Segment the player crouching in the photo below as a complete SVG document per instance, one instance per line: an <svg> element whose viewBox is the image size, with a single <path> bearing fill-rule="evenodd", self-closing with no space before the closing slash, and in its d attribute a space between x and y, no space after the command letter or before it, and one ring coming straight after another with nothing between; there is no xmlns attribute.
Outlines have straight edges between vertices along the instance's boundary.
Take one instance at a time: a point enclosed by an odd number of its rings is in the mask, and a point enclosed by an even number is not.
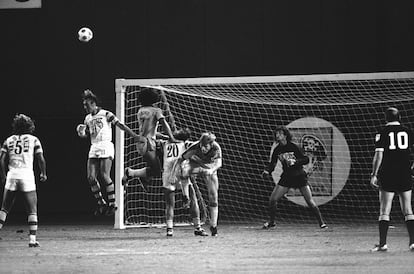
<svg viewBox="0 0 414 274"><path fill-rule="evenodd" d="M218 210L218 190L219 186L217 170L222 166L222 153L221 148L216 141L216 136L210 132L206 132L201 135L200 140L186 150L182 155L183 167L182 177L187 178L193 175L198 175L202 177L207 186L209 199L210 221L210 226L211 236L217 236L218 234L217 230Z"/></svg>
<svg viewBox="0 0 414 274"><path fill-rule="evenodd" d="M189 177L183 178L180 176L181 172L180 164L178 160L188 146L192 144L192 142L188 141L191 133L188 129L183 129L176 132L174 136L179 142L162 141L163 159L163 172L162 176L163 186L166 204L166 216L167 236L173 236L173 224L175 201L175 190L181 190L185 200L190 202L190 213L193 220L194 228L194 234L197 236L208 236L208 235L201 226L200 221L200 213L196 193Z"/></svg>

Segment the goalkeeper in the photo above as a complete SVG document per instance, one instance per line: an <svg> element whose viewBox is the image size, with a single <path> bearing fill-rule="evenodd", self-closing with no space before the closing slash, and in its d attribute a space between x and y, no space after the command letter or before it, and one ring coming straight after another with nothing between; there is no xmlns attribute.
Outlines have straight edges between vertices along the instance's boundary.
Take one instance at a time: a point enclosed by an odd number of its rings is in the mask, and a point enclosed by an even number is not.
<svg viewBox="0 0 414 274"><path fill-rule="evenodd" d="M185 150L187 148L195 142L188 141L191 134L190 129L181 129L174 133L174 137L180 142L173 143L169 141L162 141L163 169L162 177L164 194L166 203L166 216L167 236L173 236L173 224L175 201L175 190L181 190L183 194L183 200L186 202L190 202L190 213L192 217L194 226L194 234L197 236L208 236L208 235L201 226L200 221L200 213L196 193L189 177L179 181L169 180L172 178L172 174L181 172L180 166L175 165Z"/></svg>
<svg viewBox="0 0 414 274"><path fill-rule="evenodd" d="M307 175L302 167L309 162L309 158L303 154L297 145L292 142L292 136L289 130L285 126L280 126L275 129L274 137L278 144L273 151L271 160L268 166L263 172L263 177L268 178L273 171L279 159L282 164L283 171L280 177L279 183L275 187L269 199L269 221L263 225L263 229L268 229L275 226L276 206L278 201L287 193L290 188L298 188L302 194L306 202L311 209L318 221L320 228L327 228L327 226L323 220L320 212L313 198L307 179Z"/></svg>
<svg viewBox="0 0 414 274"><path fill-rule="evenodd" d="M177 162L182 166L182 180L188 178L192 175L197 175L202 176L207 186L209 198L210 220L210 230L212 236L217 236L218 204L218 190L219 186L217 170L222 166L222 151L220 145L215 141L216 137L212 132L207 132L202 134L198 142L189 147L183 154L181 159Z"/></svg>

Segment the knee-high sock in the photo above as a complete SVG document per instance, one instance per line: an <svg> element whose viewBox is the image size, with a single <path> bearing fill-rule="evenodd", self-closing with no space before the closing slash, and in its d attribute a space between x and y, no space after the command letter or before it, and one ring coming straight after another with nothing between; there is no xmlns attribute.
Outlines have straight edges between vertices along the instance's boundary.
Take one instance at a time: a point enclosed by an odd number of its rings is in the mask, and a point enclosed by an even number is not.
<svg viewBox="0 0 414 274"><path fill-rule="evenodd" d="M388 230L389 226L389 222L390 220L389 215L380 215L379 218L379 243L381 246L386 244Z"/></svg>
<svg viewBox="0 0 414 274"><path fill-rule="evenodd" d="M7 212L3 210L0 210L0 229L2 228L5 222L7 216Z"/></svg>
<svg viewBox="0 0 414 274"><path fill-rule="evenodd" d="M216 227L217 226L218 216L218 205L214 206L210 206L210 224L212 227Z"/></svg>
<svg viewBox="0 0 414 274"><path fill-rule="evenodd" d="M98 204L101 205L106 203L104 199L101 191L100 186L97 180L90 182L90 188L94 196L97 201Z"/></svg>
<svg viewBox="0 0 414 274"><path fill-rule="evenodd" d="M29 234L29 238L31 242L37 241L36 240L36 235L38 227L38 218L36 213L32 213L28 215Z"/></svg>
<svg viewBox="0 0 414 274"><path fill-rule="evenodd" d="M405 216L405 220L407 228L409 235L409 245L414 244L414 216L412 213L411 215L407 215Z"/></svg>
<svg viewBox="0 0 414 274"><path fill-rule="evenodd" d="M108 204L111 205L115 205L115 188L113 182L111 181L108 185L107 183L106 189L108 200Z"/></svg>

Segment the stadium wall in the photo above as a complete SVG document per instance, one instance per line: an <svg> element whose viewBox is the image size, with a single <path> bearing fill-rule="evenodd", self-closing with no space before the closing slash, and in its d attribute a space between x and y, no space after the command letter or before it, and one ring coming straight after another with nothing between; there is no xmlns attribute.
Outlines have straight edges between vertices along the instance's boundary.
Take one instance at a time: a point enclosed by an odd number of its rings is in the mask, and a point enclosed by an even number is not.
<svg viewBox="0 0 414 274"><path fill-rule="evenodd" d="M39 214L66 212L89 212L94 202L85 179L86 154L89 145L75 135L75 126L85 118L80 100L81 90L91 87L101 98L103 107L115 111L114 78L204 77L213 76L282 75L359 72L414 71L413 39L412 30L414 26L411 13L414 7L413 1L272 1L268 0L250 1L228 0L139 1L43 0L41 9L17 10L0 10L0 16L2 100L0 121L3 126L0 135L2 141L11 133L10 122L14 114L22 112L32 116L37 121L37 134L43 142L49 173L49 182L39 186ZM79 28L86 25L93 29L95 37L89 44L83 44L77 41L76 33ZM17 211L24 210L17 205Z"/></svg>

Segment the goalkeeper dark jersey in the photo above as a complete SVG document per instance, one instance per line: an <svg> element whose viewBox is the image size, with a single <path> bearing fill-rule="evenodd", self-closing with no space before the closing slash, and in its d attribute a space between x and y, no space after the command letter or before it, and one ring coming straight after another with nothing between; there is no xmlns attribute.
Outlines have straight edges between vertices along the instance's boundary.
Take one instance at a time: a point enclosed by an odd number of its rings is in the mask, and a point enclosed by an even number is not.
<svg viewBox="0 0 414 274"><path fill-rule="evenodd" d="M278 144L273 151L270 162L266 170L271 174L275 168L280 155L283 160L281 161L282 165L283 171L281 175L281 179L286 179L290 177L294 177L302 175L306 175L303 166L309 163L309 158L303 154L299 147L295 144L289 141L284 145ZM287 161L292 158L296 160L295 164L291 166L287 166Z"/></svg>
<svg viewBox="0 0 414 274"><path fill-rule="evenodd" d="M412 131L406 127L402 126L399 122L390 122L376 134L375 141L376 151L383 152L383 156L378 176L382 188L387 191L406 191L411 189L411 152L413 145L413 138Z"/></svg>

